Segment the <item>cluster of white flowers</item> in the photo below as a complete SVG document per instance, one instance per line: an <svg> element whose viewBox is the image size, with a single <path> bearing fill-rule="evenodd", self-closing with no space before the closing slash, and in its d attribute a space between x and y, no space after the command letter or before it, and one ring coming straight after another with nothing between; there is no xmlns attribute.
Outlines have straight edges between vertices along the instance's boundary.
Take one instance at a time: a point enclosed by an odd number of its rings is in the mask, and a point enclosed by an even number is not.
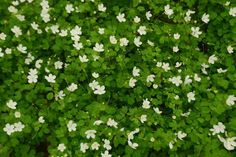
<svg viewBox="0 0 236 157"><path fill-rule="evenodd" d="M3 129L3 131L7 133L7 135L10 135L15 132L21 132L25 127L25 125L21 122L16 122L18 123L11 124L7 123Z"/></svg>
<svg viewBox="0 0 236 157"><path fill-rule="evenodd" d="M139 132L139 128L134 129L136 130L130 132L129 134L128 132L128 144L131 148L136 149L138 147L138 143L137 143L130 141L134 139L134 134L140 133Z"/></svg>
<svg viewBox="0 0 236 157"><path fill-rule="evenodd" d="M94 94L100 95L105 94L106 90L105 92L105 86L101 85L103 86L99 85L99 83L95 80L92 81L94 82L89 83L89 87L93 90Z"/></svg>
<svg viewBox="0 0 236 157"><path fill-rule="evenodd" d="M50 20L50 16L49 11L50 9L49 4L47 0L42 0L40 4L42 8L41 13L40 15L45 23L49 22Z"/></svg>

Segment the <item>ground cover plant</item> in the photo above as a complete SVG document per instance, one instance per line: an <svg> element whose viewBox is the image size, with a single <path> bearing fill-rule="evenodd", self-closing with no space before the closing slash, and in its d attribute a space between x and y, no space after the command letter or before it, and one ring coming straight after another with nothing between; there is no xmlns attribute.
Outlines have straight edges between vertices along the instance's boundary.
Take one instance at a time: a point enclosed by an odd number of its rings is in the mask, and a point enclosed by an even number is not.
<svg viewBox="0 0 236 157"><path fill-rule="evenodd" d="M113 156L156 157L235 157L236 137L236 52L236 1L214 0L78 0L0 0L0 7L0 129L0 157L71 157L96 156L109 157Z"/></svg>

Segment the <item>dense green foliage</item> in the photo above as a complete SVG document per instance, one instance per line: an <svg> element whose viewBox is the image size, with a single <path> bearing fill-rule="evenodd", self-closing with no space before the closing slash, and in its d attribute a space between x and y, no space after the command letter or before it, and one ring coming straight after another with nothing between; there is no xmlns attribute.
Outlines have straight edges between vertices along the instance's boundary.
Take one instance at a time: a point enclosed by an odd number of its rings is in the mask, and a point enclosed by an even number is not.
<svg viewBox="0 0 236 157"><path fill-rule="evenodd" d="M0 112L0 157L20 157L67 156L71 157L88 156L97 156L108 157L112 156L157 157L235 157L236 137L236 52L236 2L221 0L117 0L20 0L1 0L0 5Z"/></svg>

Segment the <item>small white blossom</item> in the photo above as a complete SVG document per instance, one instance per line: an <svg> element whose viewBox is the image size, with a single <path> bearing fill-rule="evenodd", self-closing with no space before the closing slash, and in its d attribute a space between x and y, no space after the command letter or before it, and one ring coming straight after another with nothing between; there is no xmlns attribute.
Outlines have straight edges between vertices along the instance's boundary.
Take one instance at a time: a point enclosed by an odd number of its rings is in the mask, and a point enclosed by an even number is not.
<svg viewBox="0 0 236 157"><path fill-rule="evenodd" d="M103 28L99 28L98 31L98 33L102 35L103 33L104 35L105 29Z"/></svg>
<svg viewBox="0 0 236 157"><path fill-rule="evenodd" d="M184 82L182 81L180 76L178 76L176 77L169 78L169 81L176 85L177 86L178 86Z"/></svg>
<svg viewBox="0 0 236 157"><path fill-rule="evenodd" d="M79 55L79 58L82 63L85 63L89 61L89 58L88 60L87 55L82 55L84 56Z"/></svg>
<svg viewBox="0 0 236 157"><path fill-rule="evenodd" d="M14 100L9 100L6 105L11 109L16 109L17 102L13 101Z"/></svg>
<svg viewBox="0 0 236 157"><path fill-rule="evenodd" d="M137 16L135 16L133 20L134 20L135 23L139 23L141 19Z"/></svg>
<svg viewBox="0 0 236 157"><path fill-rule="evenodd" d="M156 107L152 109L158 114L161 114L163 112L161 111L160 111L158 107Z"/></svg>
<svg viewBox="0 0 236 157"><path fill-rule="evenodd" d="M98 11L105 12L106 10L106 8L103 3L102 3L98 5Z"/></svg>
<svg viewBox="0 0 236 157"><path fill-rule="evenodd" d="M135 87L135 85L137 81L137 80L132 77L131 77L129 81L129 85L131 88Z"/></svg>
<svg viewBox="0 0 236 157"><path fill-rule="evenodd" d="M65 8L67 13L72 13L74 10L74 8L72 4L67 4Z"/></svg>
<svg viewBox="0 0 236 157"><path fill-rule="evenodd" d="M28 78L28 83L37 83L38 76L37 73L38 73L37 69L30 69L30 71L28 73L27 80Z"/></svg>
<svg viewBox="0 0 236 157"><path fill-rule="evenodd" d="M178 52L179 50L178 46L174 46L173 48L173 52Z"/></svg>
<svg viewBox="0 0 236 157"><path fill-rule="evenodd" d="M227 72L227 69L224 69L224 70L221 68L217 69L218 74L219 73L223 73Z"/></svg>
<svg viewBox="0 0 236 157"><path fill-rule="evenodd" d="M140 35L146 35L146 26L140 26L137 31Z"/></svg>
<svg viewBox="0 0 236 157"><path fill-rule="evenodd" d="M107 122L107 125L111 127L117 128L118 123L113 119L109 118Z"/></svg>
<svg viewBox="0 0 236 157"><path fill-rule="evenodd" d="M225 127L223 123L222 122L218 122L218 124L217 125L213 125L213 126L214 127L209 130L212 131L212 135L219 134L220 133L224 133L225 131Z"/></svg>
<svg viewBox="0 0 236 157"><path fill-rule="evenodd" d="M138 47L140 47L142 44L141 40L140 42L141 38L140 36L136 37L134 39L134 44Z"/></svg>
<svg viewBox="0 0 236 157"><path fill-rule="evenodd" d="M67 90L71 92L72 92L78 89L78 88L77 84L73 83L71 85L67 87Z"/></svg>
<svg viewBox="0 0 236 157"><path fill-rule="evenodd" d="M125 22L126 21L125 16L125 14L123 13L119 13L116 17L119 22Z"/></svg>
<svg viewBox="0 0 236 157"><path fill-rule="evenodd" d="M173 9L171 9L169 4L164 7L165 12L164 12L168 17L172 15L174 13Z"/></svg>
<svg viewBox="0 0 236 157"><path fill-rule="evenodd" d="M188 102L195 101L195 93L194 92L191 92L187 93Z"/></svg>
<svg viewBox="0 0 236 157"><path fill-rule="evenodd" d="M162 63L162 66L161 66L164 71L166 71L170 70L170 68L169 63Z"/></svg>
<svg viewBox="0 0 236 157"><path fill-rule="evenodd" d="M178 131L177 136L180 140L184 140L182 139L184 138L188 135L187 134L181 131Z"/></svg>
<svg viewBox="0 0 236 157"><path fill-rule="evenodd" d="M99 52L103 52L104 51L103 44L96 43L94 47L93 46L93 50Z"/></svg>
<svg viewBox="0 0 236 157"><path fill-rule="evenodd" d="M65 95L63 90L60 90L62 91L58 91L60 92L55 95L55 100L64 99Z"/></svg>
<svg viewBox="0 0 236 157"><path fill-rule="evenodd" d="M113 44L117 44L117 38L116 40L115 36L110 36L109 39L112 45Z"/></svg>
<svg viewBox="0 0 236 157"><path fill-rule="evenodd" d="M12 28L11 29L11 30L15 35L17 38L22 35L22 30L19 28L21 27L15 26Z"/></svg>
<svg viewBox="0 0 236 157"><path fill-rule="evenodd" d="M103 121L101 120L97 120L92 124L95 125L99 125L103 123Z"/></svg>
<svg viewBox="0 0 236 157"><path fill-rule="evenodd" d="M139 145L136 143L134 143L130 141L128 141L128 145L133 149L136 149Z"/></svg>
<svg viewBox="0 0 236 157"><path fill-rule="evenodd" d="M97 81L93 80L93 82L89 83L89 87L93 89L91 90L95 90L99 85Z"/></svg>
<svg viewBox="0 0 236 157"><path fill-rule="evenodd" d="M95 87L94 94L96 94L100 95L105 94L106 90L105 92L105 86L101 86L99 85Z"/></svg>
<svg viewBox="0 0 236 157"><path fill-rule="evenodd" d="M202 17L202 21L205 23L208 23L209 21L209 14L204 13Z"/></svg>
<svg viewBox="0 0 236 157"><path fill-rule="evenodd" d="M44 123L45 121L43 116L40 116L38 119L39 123Z"/></svg>
<svg viewBox="0 0 236 157"><path fill-rule="evenodd" d="M152 75L148 75L146 81L149 82L154 82L155 76L156 75L150 74Z"/></svg>
<svg viewBox="0 0 236 157"><path fill-rule="evenodd" d="M176 33L172 36L174 36L174 39L178 40L180 38L180 34L178 33Z"/></svg>
<svg viewBox="0 0 236 157"><path fill-rule="evenodd" d="M62 143L58 145L57 149L62 152L66 149L66 147L64 143Z"/></svg>
<svg viewBox="0 0 236 157"><path fill-rule="evenodd" d="M151 108L150 107L150 101L146 98L147 99L143 99L142 108L147 109Z"/></svg>
<svg viewBox="0 0 236 157"><path fill-rule="evenodd" d="M201 78L197 75L199 74L194 74L194 79L195 81L200 82L201 80Z"/></svg>
<svg viewBox="0 0 236 157"><path fill-rule="evenodd" d="M80 42L75 41L73 45L74 48L75 46L75 49L79 51L80 50L83 48L83 44Z"/></svg>
<svg viewBox="0 0 236 157"><path fill-rule="evenodd" d="M96 134L96 130L88 130L84 133L86 134L86 138L89 139L91 138L94 139L96 135L94 134Z"/></svg>
<svg viewBox="0 0 236 157"><path fill-rule="evenodd" d="M45 76L45 79L50 83L55 83L56 76L52 74L47 75L49 76Z"/></svg>
<svg viewBox="0 0 236 157"><path fill-rule="evenodd" d="M91 146L91 149L94 150L98 150L100 146L101 145L97 142L93 142Z"/></svg>
<svg viewBox="0 0 236 157"><path fill-rule="evenodd" d="M147 19L147 20L151 20L150 19L152 16L151 12L149 10L148 13L147 11L145 15Z"/></svg>
<svg viewBox="0 0 236 157"><path fill-rule="evenodd" d="M17 111L14 113L15 118L20 118L21 117L21 113Z"/></svg>
<svg viewBox="0 0 236 157"><path fill-rule="evenodd" d="M20 44L17 46L17 50L21 52L22 53L27 53L27 47L26 47L21 44Z"/></svg>
<svg viewBox="0 0 236 157"><path fill-rule="evenodd" d="M236 16L236 7L232 8L230 8L229 12L229 16L230 15L234 17Z"/></svg>
<svg viewBox="0 0 236 157"><path fill-rule="evenodd" d="M25 127L24 123L23 125L22 122L18 122L13 124L14 126L14 131L17 132L21 132Z"/></svg>
<svg viewBox="0 0 236 157"><path fill-rule="evenodd" d="M227 137L226 139L218 135L219 140L223 143L225 148L230 151L235 149L236 145L236 140L235 142L236 138L236 137L230 137L232 138Z"/></svg>
<svg viewBox="0 0 236 157"><path fill-rule="evenodd" d="M218 58L214 55L216 54L214 54L210 56L208 60L208 63L213 64L215 63L216 60L217 62Z"/></svg>
<svg viewBox="0 0 236 157"><path fill-rule="evenodd" d="M1 34L0 32L0 38L1 40L5 40L6 38L6 34L2 32Z"/></svg>
<svg viewBox="0 0 236 157"><path fill-rule="evenodd" d="M147 115L141 115L140 119L141 123L145 123L143 122L147 121Z"/></svg>
<svg viewBox="0 0 236 157"><path fill-rule="evenodd" d="M7 133L7 135L10 135L15 132L14 127L14 125L12 125L8 123L7 123L3 129L3 131Z"/></svg>
<svg viewBox="0 0 236 157"><path fill-rule="evenodd" d="M129 42L130 41L126 39L128 38L120 38L120 46L127 46Z"/></svg>
<svg viewBox="0 0 236 157"><path fill-rule="evenodd" d="M99 76L99 74L95 72L93 72L92 75L94 78L98 78Z"/></svg>
<svg viewBox="0 0 236 157"><path fill-rule="evenodd" d="M233 48L230 44L227 48L228 53L231 54L234 52L233 49Z"/></svg>
<svg viewBox="0 0 236 157"><path fill-rule="evenodd" d="M110 144L110 141L106 139L105 138L103 147L107 150L111 150L112 148Z"/></svg>
<svg viewBox="0 0 236 157"><path fill-rule="evenodd" d="M226 101L226 103L228 106L232 106L235 105L236 97L233 95L229 95Z"/></svg>
<svg viewBox="0 0 236 157"><path fill-rule="evenodd" d="M201 32L199 27L191 27L191 31L193 31L191 33L194 37L199 38L199 34L200 35L203 33Z"/></svg>
<svg viewBox="0 0 236 157"><path fill-rule="evenodd" d="M132 75L135 77L140 75L139 72L140 74L140 69L139 69L135 66L134 66L132 71Z"/></svg>
<svg viewBox="0 0 236 157"><path fill-rule="evenodd" d="M74 120L70 120L67 124L67 127L69 132L76 131L77 124L72 121Z"/></svg>
<svg viewBox="0 0 236 157"><path fill-rule="evenodd" d="M110 155L109 152L106 150L105 152L101 153L101 157L112 157L111 153Z"/></svg>

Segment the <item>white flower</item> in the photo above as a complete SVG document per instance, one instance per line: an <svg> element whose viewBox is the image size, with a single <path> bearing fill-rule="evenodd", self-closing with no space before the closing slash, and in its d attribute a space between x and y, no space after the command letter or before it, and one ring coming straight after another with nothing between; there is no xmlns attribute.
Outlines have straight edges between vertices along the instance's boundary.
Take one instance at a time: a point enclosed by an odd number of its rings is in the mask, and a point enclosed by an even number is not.
<svg viewBox="0 0 236 157"><path fill-rule="evenodd" d="M97 120L92 124L95 125L99 125L103 123L103 121L101 120Z"/></svg>
<svg viewBox="0 0 236 157"><path fill-rule="evenodd" d="M152 109L158 114L161 114L163 112L161 111L160 111L158 107Z"/></svg>
<svg viewBox="0 0 236 157"><path fill-rule="evenodd" d="M98 33L102 35L103 33L104 35L105 29L103 28L99 28L98 31Z"/></svg>
<svg viewBox="0 0 236 157"><path fill-rule="evenodd" d="M165 71L171 70L170 69L169 63L162 63L162 69Z"/></svg>
<svg viewBox="0 0 236 157"><path fill-rule="evenodd" d="M47 75L49 76L45 76L45 79L50 83L55 83L56 76L52 74Z"/></svg>
<svg viewBox="0 0 236 157"><path fill-rule="evenodd" d="M219 73L223 73L227 72L227 69L224 69L224 70L221 68L217 69L218 74Z"/></svg>
<svg viewBox="0 0 236 157"><path fill-rule="evenodd" d="M23 122L18 122L13 124L14 126L14 131L16 132L20 132L24 129L25 125L23 124L21 123Z"/></svg>
<svg viewBox="0 0 236 157"><path fill-rule="evenodd" d="M191 92L187 93L188 102L195 101L195 93L194 92Z"/></svg>
<svg viewBox="0 0 236 157"><path fill-rule="evenodd" d="M185 77L184 84L188 84L192 83L192 78L191 80L189 75L188 75Z"/></svg>
<svg viewBox="0 0 236 157"><path fill-rule="evenodd" d="M176 85L177 86L178 86L184 82L182 81L180 76L178 76L176 77L169 78L169 81Z"/></svg>
<svg viewBox="0 0 236 157"><path fill-rule="evenodd" d="M77 124L72 121L74 120L70 120L67 124L67 127L69 132L76 131Z"/></svg>
<svg viewBox="0 0 236 157"><path fill-rule="evenodd" d="M82 35L80 34L82 34L81 27L80 27L76 25L70 32L72 36Z"/></svg>
<svg viewBox="0 0 236 157"><path fill-rule="evenodd" d="M232 8L230 8L229 12L229 16L230 15L234 17L236 16L236 7Z"/></svg>
<svg viewBox="0 0 236 157"><path fill-rule="evenodd" d="M37 69L30 69L30 71L28 73L27 80L28 78L28 83L37 83L38 76L37 73L38 73Z"/></svg>
<svg viewBox="0 0 236 157"><path fill-rule="evenodd" d="M172 142L169 142L169 148L172 149L173 149L173 147L174 141L170 141Z"/></svg>
<svg viewBox="0 0 236 157"><path fill-rule="evenodd" d="M77 84L73 83L71 85L67 87L67 90L71 92L72 92L78 89L78 88Z"/></svg>
<svg viewBox="0 0 236 157"><path fill-rule="evenodd" d="M12 99L8 101L6 105L10 108L12 109L16 109L17 102L14 102Z"/></svg>
<svg viewBox="0 0 236 157"><path fill-rule="evenodd" d="M146 98L147 99L143 99L142 108L147 109L151 108L150 107L150 101Z"/></svg>
<svg viewBox="0 0 236 157"><path fill-rule="evenodd" d="M106 8L103 3L102 3L98 5L98 11L105 12L106 10Z"/></svg>
<svg viewBox="0 0 236 157"><path fill-rule="evenodd" d="M132 149L136 149L138 146L138 144L136 143L132 143L132 142L128 140L128 144Z"/></svg>
<svg viewBox="0 0 236 157"><path fill-rule="evenodd" d="M191 31L193 31L191 33L194 37L199 38L199 34L200 35L203 33L201 32L199 27L191 27Z"/></svg>
<svg viewBox="0 0 236 157"><path fill-rule="evenodd" d="M95 90L99 85L97 81L93 80L93 82L89 83L89 87L93 89L91 90Z"/></svg>
<svg viewBox="0 0 236 157"><path fill-rule="evenodd" d="M141 38L140 36L136 37L134 39L134 44L138 47L140 47L142 44L141 40L140 42Z"/></svg>
<svg viewBox="0 0 236 157"><path fill-rule="evenodd" d="M203 18L201 18L204 23L208 23L209 21L209 14L204 13L202 17Z"/></svg>
<svg viewBox="0 0 236 157"><path fill-rule="evenodd" d="M1 40L5 40L6 38L6 34L4 33L0 33L0 38Z"/></svg>
<svg viewBox="0 0 236 157"><path fill-rule="evenodd" d="M79 58L82 63L88 62L89 60L86 55L80 56L79 54Z"/></svg>
<svg viewBox="0 0 236 157"><path fill-rule="evenodd" d="M110 141L106 139L105 138L103 147L108 150L111 150L112 148L110 145Z"/></svg>
<svg viewBox="0 0 236 157"><path fill-rule="evenodd" d="M213 126L214 127L209 130L213 132L212 135L219 134L220 133L224 133L225 131L225 127L223 123L222 122L218 122L218 124L217 125L213 125Z"/></svg>
<svg viewBox="0 0 236 157"><path fill-rule="evenodd" d="M119 13L116 17L119 22L125 22L126 21L125 16L125 14L123 13Z"/></svg>
<svg viewBox="0 0 236 157"><path fill-rule="evenodd" d="M135 16L133 20L134 20L135 23L139 23L140 22L140 18L137 16Z"/></svg>
<svg viewBox="0 0 236 157"><path fill-rule="evenodd" d="M78 50L81 50L83 48L83 44L80 42L75 41L73 45L74 48L75 46L76 50L80 51Z"/></svg>
<svg viewBox="0 0 236 157"><path fill-rule="evenodd" d="M147 121L147 115L141 115L140 119L141 123L145 123L143 122Z"/></svg>
<svg viewBox="0 0 236 157"><path fill-rule="evenodd" d="M45 121L43 116L40 116L38 119L39 123L44 123Z"/></svg>
<svg viewBox="0 0 236 157"><path fill-rule="evenodd" d="M66 149L66 147L64 143L62 143L58 145L57 149L62 152Z"/></svg>
<svg viewBox="0 0 236 157"><path fill-rule="evenodd" d="M112 157L111 153L110 155L109 152L107 150L103 153L101 153L101 156L104 157Z"/></svg>
<svg viewBox="0 0 236 157"><path fill-rule="evenodd" d="M194 11L193 11L189 9L188 10L186 13L186 16L184 18L185 21L187 22L191 21L191 14L194 14L196 12Z"/></svg>
<svg viewBox="0 0 236 157"><path fill-rule="evenodd" d="M60 90L58 94L55 95L55 100L64 99L65 94L64 94L63 90Z"/></svg>
<svg viewBox="0 0 236 157"><path fill-rule="evenodd" d="M184 140L182 139L184 138L188 135L187 134L181 131L178 131L177 136L180 140Z"/></svg>
<svg viewBox="0 0 236 157"><path fill-rule="evenodd" d="M146 81L149 82L154 82L155 76L156 75L150 74L152 75L148 75Z"/></svg>
<svg viewBox="0 0 236 157"><path fill-rule="evenodd" d="M233 49L233 48L230 44L227 48L228 53L231 54L234 52Z"/></svg>
<svg viewBox="0 0 236 157"><path fill-rule="evenodd" d="M99 74L95 72L93 72L92 75L94 78L98 78L99 76Z"/></svg>
<svg viewBox="0 0 236 157"><path fill-rule="evenodd" d="M103 94L107 91L105 91L105 86L101 86L99 85L95 87L94 94L102 95Z"/></svg>
<svg viewBox="0 0 236 157"><path fill-rule="evenodd" d="M225 148L230 151L235 149L236 145L236 140L235 142L236 138L236 137L230 137L232 138L227 137L226 139L221 137L221 136L218 135L219 140L222 142L223 142Z"/></svg>
<svg viewBox="0 0 236 157"><path fill-rule="evenodd" d="M154 46L154 43L152 41L148 40L147 39L147 43L151 46Z"/></svg>
<svg viewBox="0 0 236 157"><path fill-rule="evenodd" d="M21 113L17 111L14 113L15 118L20 118L21 117Z"/></svg>
<svg viewBox="0 0 236 157"><path fill-rule="evenodd" d="M165 12L164 12L168 17L172 15L174 13L173 10L174 9L171 9L169 4L164 7Z"/></svg>
<svg viewBox="0 0 236 157"><path fill-rule="evenodd" d="M96 130L88 130L84 133L86 134L86 138L89 139L91 138L94 139L96 135L94 134L96 134Z"/></svg>
<svg viewBox="0 0 236 157"><path fill-rule="evenodd" d="M179 50L178 46L174 46L173 48L173 52L178 52Z"/></svg>
<svg viewBox="0 0 236 157"><path fill-rule="evenodd" d="M53 34L59 33L59 26L57 25L53 25L50 27Z"/></svg>
<svg viewBox="0 0 236 157"><path fill-rule="evenodd" d="M12 28L11 27L11 31L16 35L14 36L18 37L22 35L22 32L20 28L21 27L15 26Z"/></svg>
<svg viewBox="0 0 236 157"><path fill-rule="evenodd" d="M201 80L201 78L197 75L199 74L194 74L194 79L195 81L200 82Z"/></svg>
<svg viewBox="0 0 236 157"><path fill-rule="evenodd" d="M70 13L74 11L73 5L71 4L67 4L65 8L67 13Z"/></svg>
<svg viewBox="0 0 236 157"><path fill-rule="evenodd" d="M214 54L210 56L208 60L208 63L213 64L215 63L216 60L217 62L218 58L214 55L216 54Z"/></svg>
<svg viewBox="0 0 236 157"><path fill-rule="evenodd" d="M58 34L63 37L64 37L68 35L68 30L60 30L62 31Z"/></svg>
<svg viewBox="0 0 236 157"><path fill-rule="evenodd" d="M233 106L235 104L236 98L234 95L229 95L226 101L226 104L229 106Z"/></svg>
<svg viewBox="0 0 236 157"><path fill-rule="evenodd" d="M16 14L18 11L18 9L13 6L9 6L8 9L9 12Z"/></svg>
<svg viewBox="0 0 236 157"><path fill-rule="evenodd" d="M135 85L137 81L137 80L132 77L131 77L129 81L129 85L131 88L135 87Z"/></svg>
<svg viewBox="0 0 236 157"><path fill-rule="evenodd" d="M107 122L107 125L111 127L117 128L118 123L113 119L109 118Z"/></svg>
<svg viewBox="0 0 236 157"><path fill-rule="evenodd" d="M140 35L146 35L146 26L140 26L137 31Z"/></svg>
<svg viewBox="0 0 236 157"><path fill-rule="evenodd" d="M158 85L157 84L153 84L153 88L156 89L158 88Z"/></svg>
<svg viewBox="0 0 236 157"><path fill-rule="evenodd" d="M91 149L94 150L98 150L100 146L101 145L97 142L93 142L91 146Z"/></svg>
<svg viewBox="0 0 236 157"><path fill-rule="evenodd" d="M120 46L127 46L129 42L127 39L128 38L120 38Z"/></svg>
<svg viewBox="0 0 236 157"><path fill-rule="evenodd" d="M147 11L145 15L147 19L147 20L151 20L150 19L152 16L151 12L149 10L148 13Z"/></svg>
<svg viewBox="0 0 236 157"><path fill-rule="evenodd" d="M42 59L38 59L35 63L35 67L39 69L40 67L41 69L41 63L42 65L43 61Z"/></svg>
<svg viewBox="0 0 236 157"><path fill-rule="evenodd" d="M12 125L8 123L7 123L3 129L3 131L7 133L7 135L12 135L10 134L14 133L15 129L14 131L14 125Z"/></svg>
<svg viewBox="0 0 236 157"><path fill-rule="evenodd" d="M17 50L21 52L22 53L27 53L27 47L26 47L21 44L20 44L17 46Z"/></svg>
<svg viewBox="0 0 236 157"><path fill-rule="evenodd" d="M135 66L134 66L132 71L132 75L135 77L140 75L139 72L140 74L140 69L139 69Z"/></svg>
<svg viewBox="0 0 236 157"><path fill-rule="evenodd" d="M117 38L116 40L115 36L110 36L109 39L112 45L113 44L117 44Z"/></svg>
<svg viewBox="0 0 236 157"><path fill-rule="evenodd" d="M94 47L93 46L93 50L99 52L103 52L104 51L103 44L96 43Z"/></svg>
<svg viewBox="0 0 236 157"><path fill-rule="evenodd" d="M174 36L174 39L178 40L180 38L180 34L178 33L176 33L172 36Z"/></svg>

